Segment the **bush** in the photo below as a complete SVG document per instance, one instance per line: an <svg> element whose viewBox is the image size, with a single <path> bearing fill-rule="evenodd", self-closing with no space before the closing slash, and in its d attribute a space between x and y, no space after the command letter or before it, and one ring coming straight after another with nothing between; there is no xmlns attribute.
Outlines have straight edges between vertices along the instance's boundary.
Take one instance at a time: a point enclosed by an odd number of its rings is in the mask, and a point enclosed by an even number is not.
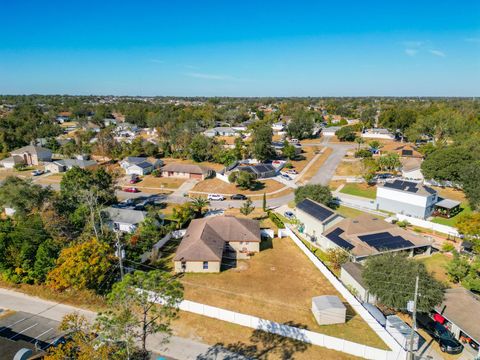
<svg viewBox="0 0 480 360"><path fill-rule="evenodd" d="M371 152L372 151L370 151L366 149L361 149L355 152L355 157L358 158L371 158L373 156Z"/></svg>
<svg viewBox="0 0 480 360"><path fill-rule="evenodd" d="M454 245L448 242L447 242L442 245L442 252L450 252L454 251L455 248Z"/></svg>
<svg viewBox="0 0 480 360"><path fill-rule="evenodd" d="M289 169L293 168L293 164L291 162L287 162L284 164L284 168Z"/></svg>
<svg viewBox="0 0 480 360"><path fill-rule="evenodd" d="M335 134L340 141L348 141L350 142L355 140L356 136L355 132L353 128L349 126L345 126L341 128L335 133Z"/></svg>
<svg viewBox="0 0 480 360"><path fill-rule="evenodd" d="M269 219L280 229L284 229L285 227L285 226L282 220L273 212L269 211L268 214Z"/></svg>

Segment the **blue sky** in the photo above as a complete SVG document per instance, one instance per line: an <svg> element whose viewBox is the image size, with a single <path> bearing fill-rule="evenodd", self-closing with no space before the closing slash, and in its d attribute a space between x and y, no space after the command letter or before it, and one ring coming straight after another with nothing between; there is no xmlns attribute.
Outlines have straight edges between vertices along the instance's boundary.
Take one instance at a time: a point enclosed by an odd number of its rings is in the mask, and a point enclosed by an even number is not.
<svg viewBox="0 0 480 360"><path fill-rule="evenodd" d="M480 96L480 1L410 1L226 1L99 1L17 1L3 0L0 27L0 94L81 94L215 96L362 96L366 95L411 96Z"/></svg>

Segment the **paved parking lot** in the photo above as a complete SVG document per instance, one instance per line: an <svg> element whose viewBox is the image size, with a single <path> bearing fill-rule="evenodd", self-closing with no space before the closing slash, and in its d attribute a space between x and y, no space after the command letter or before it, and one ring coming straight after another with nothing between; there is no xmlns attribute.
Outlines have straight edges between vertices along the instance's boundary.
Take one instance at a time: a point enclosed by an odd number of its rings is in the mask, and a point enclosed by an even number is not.
<svg viewBox="0 0 480 360"><path fill-rule="evenodd" d="M62 334L58 331L59 322L42 317L34 314L23 312L16 312L12 314L0 317L0 337L14 341L24 341L33 345L38 349L45 350L55 342Z"/></svg>

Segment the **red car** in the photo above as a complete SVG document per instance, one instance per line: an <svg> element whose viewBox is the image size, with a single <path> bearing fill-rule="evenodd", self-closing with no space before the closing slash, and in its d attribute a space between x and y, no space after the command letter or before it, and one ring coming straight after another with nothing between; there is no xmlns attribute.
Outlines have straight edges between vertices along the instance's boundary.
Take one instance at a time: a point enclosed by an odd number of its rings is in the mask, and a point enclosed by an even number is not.
<svg viewBox="0 0 480 360"><path fill-rule="evenodd" d="M123 191L131 193L137 193L141 191L139 190L135 187L128 187L130 188L125 188Z"/></svg>
<svg viewBox="0 0 480 360"><path fill-rule="evenodd" d="M140 179L138 178L134 178L130 179L129 183L132 184L134 184L140 181Z"/></svg>

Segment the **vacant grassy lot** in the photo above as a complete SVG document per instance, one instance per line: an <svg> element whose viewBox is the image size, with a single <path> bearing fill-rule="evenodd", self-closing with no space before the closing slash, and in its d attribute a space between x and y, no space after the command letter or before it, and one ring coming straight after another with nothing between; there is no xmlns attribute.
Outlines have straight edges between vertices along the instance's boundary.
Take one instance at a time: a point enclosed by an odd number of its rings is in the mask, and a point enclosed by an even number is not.
<svg viewBox="0 0 480 360"><path fill-rule="evenodd" d="M235 194L239 193L249 195L263 195L263 193L269 193L274 191L279 190L285 187L285 185L274 180L270 179L261 180L258 189L252 190L243 190L239 188L234 184L230 184L223 181L217 178L213 178L211 179L207 179L196 184L192 191L195 192L218 193L223 194Z"/></svg>
<svg viewBox="0 0 480 360"><path fill-rule="evenodd" d="M341 190L340 192L343 193L351 195L363 197L371 199L375 199L376 197L376 187L363 183L347 183Z"/></svg>
<svg viewBox="0 0 480 360"><path fill-rule="evenodd" d="M435 278L440 281L449 286L454 286L454 284L449 280L446 269L447 264L451 261L453 255L440 253L436 253L427 257L419 258L419 261L423 263L429 272L432 273Z"/></svg>
<svg viewBox="0 0 480 360"><path fill-rule="evenodd" d="M156 192L164 188L171 189L176 189L182 185L187 179L156 177L152 175L145 175L141 181L133 185L129 184L129 178L125 176L120 184L122 186L134 186L143 191L144 192L150 192L147 190L153 190Z"/></svg>
<svg viewBox="0 0 480 360"><path fill-rule="evenodd" d="M365 214L365 213L359 210L351 208L344 206L340 206L334 211L336 211L341 215L347 218L353 218L360 215Z"/></svg>
<svg viewBox="0 0 480 360"><path fill-rule="evenodd" d="M315 156L315 152L321 150L321 148L316 146L310 146L303 148L303 152L299 155L299 159L297 160L292 160L290 161L293 166L293 169L300 173L308 164L314 157Z"/></svg>
<svg viewBox="0 0 480 360"><path fill-rule="evenodd" d="M340 176L360 176L361 174L361 162L360 160L357 160L353 161L342 161L337 168L336 171L335 175Z"/></svg>
<svg viewBox="0 0 480 360"><path fill-rule="evenodd" d="M261 332L245 327L187 312L180 312L179 318L174 321L172 326L175 335L206 343L212 345L223 346L236 352L243 352L250 358L259 358L263 354L262 358L275 359L295 359L299 360L318 359L335 359L342 360L357 359L357 358L343 353L316 346L313 346L275 335Z"/></svg>
<svg viewBox="0 0 480 360"><path fill-rule="evenodd" d="M284 238L262 243L263 250L250 259L238 262L236 267L218 274L185 274L181 280L185 287L185 298L191 300L280 322L291 322L305 326L311 330L386 349L386 346L362 319L350 309L347 315L348 321L344 324L324 326L318 326L311 312L311 298L320 295L339 295L334 288L311 263L289 238Z"/></svg>

